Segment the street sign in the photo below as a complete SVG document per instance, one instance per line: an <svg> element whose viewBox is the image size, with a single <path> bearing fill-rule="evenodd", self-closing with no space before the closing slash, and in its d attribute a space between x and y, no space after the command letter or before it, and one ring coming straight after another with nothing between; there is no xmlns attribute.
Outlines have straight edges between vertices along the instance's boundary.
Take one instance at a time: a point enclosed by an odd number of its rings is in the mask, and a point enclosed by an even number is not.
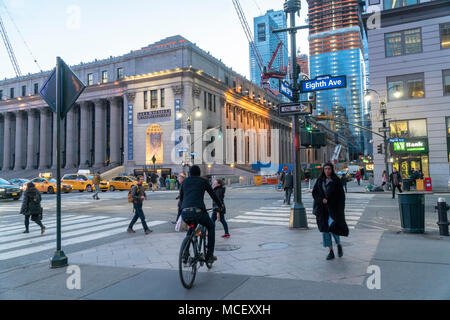
<svg viewBox="0 0 450 320"><path fill-rule="evenodd" d="M301 86L300 87L300 92L312 92L324 90L343 88L347 88L347 79L346 75L334 77L327 75L325 76L316 77L316 78L312 80L305 80L300 82Z"/></svg>
<svg viewBox="0 0 450 320"><path fill-rule="evenodd" d="M64 119L67 114L75 103L78 98L84 90L85 86L82 82L64 61L60 60L60 64L62 79L62 91L63 97L60 114L61 119ZM44 100L55 113L57 112L56 99L56 68L55 68L39 92L41 96Z"/></svg>
<svg viewBox="0 0 450 320"><path fill-rule="evenodd" d="M389 141L387 142L392 143L401 142L405 142L405 138L392 138L387 140Z"/></svg>
<svg viewBox="0 0 450 320"><path fill-rule="evenodd" d="M291 100L293 100L293 90L286 81L280 81L280 93L281 93Z"/></svg>
<svg viewBox="0 0 450 320"><path fill-rule="evenodd" d="M388 127L381 127L380 129L379 127L379 132L389 132L390 130L390 128Z"/></svg>
<svg viewBox="0 0 450 320"><path fill-rule="evenodd" d="M302 115L311 114L312 112L311 104L309 103L289 103L285 104L280 104L279 107L279 115L282 116Z"/></svg>

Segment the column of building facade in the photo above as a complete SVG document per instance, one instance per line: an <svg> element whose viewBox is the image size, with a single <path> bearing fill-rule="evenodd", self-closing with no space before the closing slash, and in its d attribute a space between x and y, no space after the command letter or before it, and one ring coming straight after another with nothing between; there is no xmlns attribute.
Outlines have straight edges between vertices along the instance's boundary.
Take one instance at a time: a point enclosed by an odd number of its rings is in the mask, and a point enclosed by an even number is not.
<svg viewBox="0 0 450 320"><path fill-rule="evenodd" d="M16 121L15 142L15 157L14 170L21 170L23 169L24 157L24 146L23 141L24 133L24 129L23 112L21 111L17 111L16 114Z"/></svg>
<svg viewBox="0 0 450 320"><path fill-rule="evenodd" d="M50 147L49 147L51 140L51 135L48 135L50 124L51 114L48 108L43 108L39 110L40 114L40 132L39 137L40 141L39 156L39 170L43 170L48 168L50 159Z"/></svg>
<svg viewBox="0 0 450 320"><path fill-rule="evenodd" d="M11 164L11 146L10 142L11 138L11 114L9 113L4 113L4 140L3 161L3 171L7 171L10 170Z"/></svg>
<svg viewBox="0 0 450 320"><path fill-rule="evenodd" d="M70 111L67 113L66 118L66 159L65 168L72 168L76 165L75 160L75 142L76 134L77 134L74 129L75 127L75 107L72 107Z"/></svg>
<svg viewBox="0 0 450 320"><path fill-rule="evenodd" d="M100 99L94 101L95 123L95 160L94 167L103 167L105 163L106 159L106 113L105 100Z"/></svg>
<svg viewBox="0 0 450 320"><path fill-rule="evenodd" d="M110 105L110 163L117 166L120 162L120 139L122 132L121 133L120 114L120 97L114 97L109 99Z"/></svg>
<svg viewBox="0 0 450 320"><path fill-rule="evenodd" d="M90 153L89 132L90 132L89 127L90 123L89 119L90 109L90 105L89 101L84 101L80 103L80 168L88 168L90 161Z"/></svg>
<svg viewBox="0 0 450 320"><path fill-rule="evenodd" d="M28 112L28 121L27 144L27 153L26 170L30 170L34 169L34 167L36 160L36 147L35 140L36 142L36 137L38 137L38 133L36 129L36 114L35 110L31 109Z"/></svg>

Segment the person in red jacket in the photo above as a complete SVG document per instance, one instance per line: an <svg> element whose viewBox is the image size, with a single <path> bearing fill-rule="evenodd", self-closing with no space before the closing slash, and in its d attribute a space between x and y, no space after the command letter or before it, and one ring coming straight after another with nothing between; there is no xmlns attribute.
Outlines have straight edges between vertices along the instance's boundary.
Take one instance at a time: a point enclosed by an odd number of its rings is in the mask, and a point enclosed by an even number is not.
<svg viewBox="0 0 450 320"><path fill-rule="evenodd" d="M358 185L360 185L361 174L359 170L358 170L355 175L355 177L357 181Z"/></svg>

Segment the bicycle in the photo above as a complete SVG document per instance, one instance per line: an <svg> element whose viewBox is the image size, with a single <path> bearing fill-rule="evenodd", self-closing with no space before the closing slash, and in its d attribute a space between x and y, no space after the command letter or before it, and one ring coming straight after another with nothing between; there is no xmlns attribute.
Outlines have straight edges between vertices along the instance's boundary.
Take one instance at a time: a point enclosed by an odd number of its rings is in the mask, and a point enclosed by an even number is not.
<svg viewBox="0 0 450 320"><path fill-rule="evenodd" d="M199 263L201 267L206 263L207 269L211 269L213 264L206 261L207 239L206 235L207 231L206 227L197 223L197 221L193 222L189 221L189 228L180 248L179 259L179 274L182 285L187 289L191 289L195 280L197 272L197 266ZM213 209L207 209L209 214Z"/></svg>

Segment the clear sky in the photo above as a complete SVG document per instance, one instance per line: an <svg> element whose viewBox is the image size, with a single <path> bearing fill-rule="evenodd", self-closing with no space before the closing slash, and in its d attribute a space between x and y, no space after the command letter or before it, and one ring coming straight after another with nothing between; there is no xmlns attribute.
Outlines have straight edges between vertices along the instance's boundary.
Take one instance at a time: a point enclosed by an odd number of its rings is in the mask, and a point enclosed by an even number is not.
<svg viewBox="0 0 450 320"><path fill-rule="evenodd" d="M9 12L36 59L44 71L52 69L56 62L56 56L60 56L71 65L124 54L143 47L167 37L179 34L222 61L234 70L249 78L249 46L231 0L123 0L0 0L0 13L19 64L22 74L35 73L39 70L11 19L5 10L3 3L8 8ZM250 27L253 32L253 18L270 9L283 10L284 0L240 0L243 9ZM0 40L0 79L15 77L15 74L4 45ZM308 40L308 31L300 30L297 37L297 45L303 53L309 53ZM304 25L307 17L307 0L302 0L302 16L296 20L298 25Z"/></svg>

